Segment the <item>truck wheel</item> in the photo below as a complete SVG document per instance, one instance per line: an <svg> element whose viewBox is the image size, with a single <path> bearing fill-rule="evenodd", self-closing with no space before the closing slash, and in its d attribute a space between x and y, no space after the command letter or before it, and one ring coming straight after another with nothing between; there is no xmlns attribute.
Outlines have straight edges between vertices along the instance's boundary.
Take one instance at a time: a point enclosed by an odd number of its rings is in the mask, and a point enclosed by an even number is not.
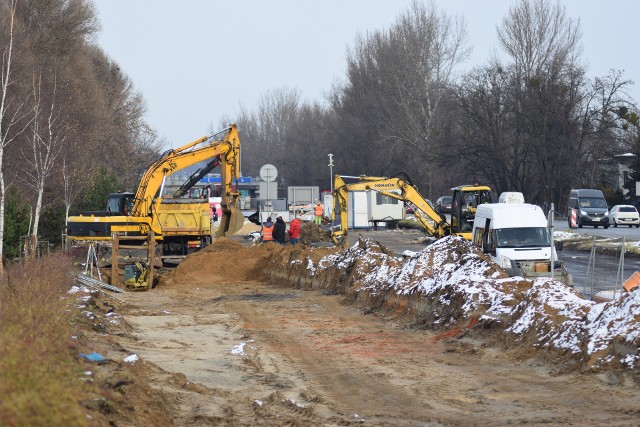
<svg viewBox="0 0 640 427"><path fill-rule="evenodd" d="M617 222L614 222L614 228L617 228L618 225Z"/></svg>
<svg viewBox="0 0 640 427"><path fill-rule="evenodd" d="M604 229L608 229L609 227L608 223L607 225L602 226L604 227Z"/></svg>
<svg viewBox="0 0 640 427"><path fill-rule="evenodd" d="M597 229L598 227L598 225L594 225L594 228Z"/></svg>

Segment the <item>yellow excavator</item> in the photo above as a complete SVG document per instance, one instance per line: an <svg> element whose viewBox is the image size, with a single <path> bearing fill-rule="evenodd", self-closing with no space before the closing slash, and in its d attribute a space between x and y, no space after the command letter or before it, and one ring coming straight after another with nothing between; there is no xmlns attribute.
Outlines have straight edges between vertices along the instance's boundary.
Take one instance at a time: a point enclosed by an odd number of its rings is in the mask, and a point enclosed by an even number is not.
<svg viewBox="0 0 640 427"><path fill-rule="evenodd" d="M467 226L472 226L476 208L478 204L491 202L491 190L488 186L470 185L460 186L452 189L454 200L452 206L457 210L452 213L452 224L448 223L444 217L435 212L429 202L422 196L406 174L400 173L393 177L376 177L366 176L350 177L335 175L334 180L332 223L339 217L340 229L332 229L331 238L335 244L340 244L346 241L348 230L348 193L355 191L374 191L391 198L411 203L414 207L414 216L424 229L426 233L438 239L451 234L460 235L471 241L471 229ZM347 183L343 178L352 178L356 181Z"/></svg>
<svg viewBox="0 0 640 427"><path fill-rule="evenodd" d="M201 240L201 246L206 246L211 241L208 204L208 198L199 203L186 204L176 207L173 198L163 203L162 196L167 177L183 169L201 162L208 162L188 180L172 197L178 197L188 191L189 185L193 185L216 166L221 167L222 193L222 213L221 224L216 233L219 237L233 234L243 226L244 218L239 206L239 195L235 184L240 176L240 139L234 123L226 129L213 135L205 136L176 149L168 150L144 172L135 193L113 193L108 196L106 211L88 212L69 217L66 226L67 238L78 241L109 241L112 237L112 233L117 233L123 243L130 237L148 236L152 230L156 241L160 242L164 251L169 252L178 247L186 248L195 240ZM216 139L221 133L225 133L222 139Z"/></svg>

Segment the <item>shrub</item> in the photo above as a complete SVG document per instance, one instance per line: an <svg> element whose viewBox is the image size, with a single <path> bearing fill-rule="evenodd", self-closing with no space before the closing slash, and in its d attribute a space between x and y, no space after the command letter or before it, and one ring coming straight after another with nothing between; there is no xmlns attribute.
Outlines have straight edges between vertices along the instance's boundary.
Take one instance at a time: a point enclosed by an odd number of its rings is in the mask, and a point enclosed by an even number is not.
<svg viewBox="0 0 640 427"><path fill-rule="evenodd" d="M80 402L86 396L81 380L82 368L78 361L76 343L72 338L73 333L71 319L76 310L67 310L74 299L68 298L70 262L62 255L52 255L41 259L30 260L9 267L0 281L0 425L87 425L87 419Z"/></svg>

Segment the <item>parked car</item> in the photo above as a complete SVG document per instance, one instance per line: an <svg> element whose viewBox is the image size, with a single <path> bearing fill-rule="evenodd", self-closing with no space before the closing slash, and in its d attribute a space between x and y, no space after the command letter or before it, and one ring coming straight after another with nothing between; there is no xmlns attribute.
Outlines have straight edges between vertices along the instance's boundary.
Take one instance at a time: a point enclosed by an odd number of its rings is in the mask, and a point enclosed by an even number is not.
<svg viewBox="0 0 640 427"><path fill-rule="evenodd" d="M435 205L435 211L440 214L447 213L451 213L452 207L452 196L443 196L439 198L438 198Z"/></svg>
<svg viewBox="0 0 640 427"><path fill-rule="evenodd" d="M631 228L634 224L638 229L640 226L640 215L638 211L635 206L631 205L617 205L613 206L609 212L609 223L616 227L619 225L627 225Z"/></svg>
<svg viewBox="0 0 640 427"><path fill-rule="evenodd" d="M411 215L415 214L416 207L412 203L407 201L406 203L405 201L405 213ZM431 208L431 209L435 210L435 208L432 202L428 199L424 199L426 202Z"/></svg>

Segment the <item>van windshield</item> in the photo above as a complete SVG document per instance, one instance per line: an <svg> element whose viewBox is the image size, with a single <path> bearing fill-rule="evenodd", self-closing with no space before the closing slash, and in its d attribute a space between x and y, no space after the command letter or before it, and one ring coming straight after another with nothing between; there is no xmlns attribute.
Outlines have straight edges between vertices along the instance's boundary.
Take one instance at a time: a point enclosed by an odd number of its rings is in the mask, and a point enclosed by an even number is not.
<svg viewBox="0 0 640 427"><path fill-rule="evenodd" d="M579 202L580 206L584 208L607 208L607 205L605 200L601 198L595 197L580 197Z"/></svg>
<svg viewBox="0 0 640 427"><path fill-rule="evenodd" d="M495 229L494 234L497 248L517 248L550 246L550 239L549 230L545 227L530 227L526 228L513 228Z"/></svg>

